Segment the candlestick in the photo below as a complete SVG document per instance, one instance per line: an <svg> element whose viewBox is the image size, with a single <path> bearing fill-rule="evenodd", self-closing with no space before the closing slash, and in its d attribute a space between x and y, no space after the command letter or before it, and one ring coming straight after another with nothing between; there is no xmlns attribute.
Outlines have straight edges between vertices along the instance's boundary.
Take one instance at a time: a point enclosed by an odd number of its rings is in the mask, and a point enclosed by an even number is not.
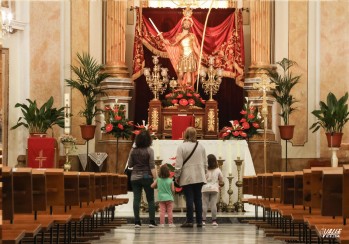
<svg viewBox="0 0 349 244"><path fill-rule="evenodd" d="M221 187L219 187L219 200L217 204L217 210L220 212L226 211L227 206L226 202L225 204L222 198L222 190L223 186ZM223 162L226 160L222 159L219 157L218 161L217 159L218 165L220 170L222 171Z"/></svg>
<svg viewBox="0 0 349 244"><path fill-rule="evenodd" d="M234 177L233 178L232 173L229 173L229 176L227 177L229 182L229 188L227 192L229 196L229 202L226 209L228 213L229 212L233 212L234 210L234 206L232 198L233 191L232 186L232 181Z"/></svg>
<svg viewBox="0 0 349 244"><path fill-rule="evenodd" d="M234 203L235 209L235 211L240 212L244 212L244 205L242 201L242 189L243 183L241 177L241 168L243 161L242 159L241 161L239 156L236 160L234 160L236 164L238 173L238 178L236 184L236 185L238 188L238 197L237 202Z"/></svg>
<svg viewBox="0 0 349 244"><path fill-rule="evenodd" d="M155 161L154 159L157 170L157 174L159 175L160 171L160 166L161 168L162 162L164 160L160 159L155 159Z"/></svg>

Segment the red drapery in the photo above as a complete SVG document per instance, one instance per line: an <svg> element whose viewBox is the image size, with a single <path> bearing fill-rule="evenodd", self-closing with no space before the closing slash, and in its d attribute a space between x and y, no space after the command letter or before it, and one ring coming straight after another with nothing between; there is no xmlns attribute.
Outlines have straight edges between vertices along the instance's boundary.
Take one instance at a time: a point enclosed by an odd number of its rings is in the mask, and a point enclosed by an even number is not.
<svg viewBox="0 0 349 244"><path fill-rule="evenodd" d="M228 16L219 23L214 26L207 26L204 41L203 48L202 65L207 66L208 62L208 56L213 55L215 59L214 67L224 69L223 76L236 79L238 85L243 86L242 81L244 66L244 48L243 39L242 16L241 10L235 14L235 9L228 9ZM157 32L149 20L150 17L161 32L162 32L165 39L173 40L178 33L182 30L181 26L182 16L177 23L168 31L163 25L162 16L155 16L150 12L154 9L144 9L141 11L137 8L137 19L135 35L134 50L133 73L133 79L138 78L143 72L145 56L144 58L143 44L151 51L151 52L164 58L169 57L164 44ZM204 19L201 24L200 19L205 16L198 15L196 18L196 13L203 12L207 12L207 10L199 9L194 9L192 18L194 23L190 31L194 33L200 45L202 41L204 28ZM216 19L215 15L221 14L217 11L212 12L209 18ZM171 9L166 9L162 11L166 16ZM175 10L177 14L178 9ZM219 11L223 11L221 8Z"/></svg>
<svg viewBox="0 0 349 244"><path fill-rule="evenodd" d="M207 57L212 54L216 56L215 63L215 68L221 67L224 71L224 77L219 90L214 99L218 101L219 107L219 126L229 125L229 120L234 119L239 119L243 101L243 83L241 79L243 74L244 64L244 52L242 22L242 12L235 13L235 9L212 9L208 21L204 44L202 65L207 66L208 61ZM172 66L167 54L164 44L151 24L149 20L150 17L166 39L172 39L177 33L181 31L181 20L183 16L183 9L153 8L143 8L141 12L138 8L137 11L137 20L135 30L133 72L133 78L135 81L136 90L135 99L135 122L139 123L147 117L148 102L153 98L143 75L143 67L153 67L152 58L154 54L160 56L160 62L163 67L169 68L170 77L176 77L176 73ZM208 11L207 9L194 9L192 18L194 23L192 31L197 37L200 44L201 42L205 19ZM207 98L199 85L199 92L205 98Z"/></svg>

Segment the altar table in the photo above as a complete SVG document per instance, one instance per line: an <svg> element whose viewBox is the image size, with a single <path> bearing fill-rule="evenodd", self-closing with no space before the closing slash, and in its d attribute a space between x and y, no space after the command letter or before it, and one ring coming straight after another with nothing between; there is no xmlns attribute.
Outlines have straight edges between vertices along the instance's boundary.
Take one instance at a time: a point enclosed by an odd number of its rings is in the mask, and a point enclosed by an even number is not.
<svg viewBox="0 0 349 244"><path fill-rule="evenodd" d="M236 178L238 177L236 165L234 160L239 156L243 161L242 167L241 178L244 176L251 176L256 174L254 166L247 142L244 140L198 140L200 144L202 144L206 150L206 155L210 154L214 154L218 158L220 157L225 160L222 167L222 172L224 177L225 185L222 190L223 199L227 204L228 200L228 196L227 191L229 186L227 177L231 172L233 177L233 199L235 203L237 199L237 188L235 184L238 179ZM175 159L170 159L175 157L177 148L184 140L154 140L153 143L154 153L155 159L163 159L162 164L169 163L171 164L175 162Z"/></svg>

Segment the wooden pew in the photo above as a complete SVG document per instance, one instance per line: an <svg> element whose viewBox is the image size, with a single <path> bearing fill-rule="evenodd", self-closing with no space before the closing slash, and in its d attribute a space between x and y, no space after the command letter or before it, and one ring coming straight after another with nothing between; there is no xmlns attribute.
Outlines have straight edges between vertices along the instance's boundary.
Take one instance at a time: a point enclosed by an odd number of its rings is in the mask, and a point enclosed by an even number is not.
<svg viewBox="0 0 349 244"><path fill-rule="evenodd" d="M22 168L13 170L8 167L4 167L2 176L6 192L3 199L5 204L4 207L4 211L7 215L4 215L4 222L2 227L5 232L8 231L13 233L5 238L13 238L14 243L18 241L18 237L22 236L19 231L17 237L14 230L24 231L26 237L31 239L35 242L38 233L42 230L41 223L33 222L35 221L18 223L14 221L15 217L15 213L31 213L33 205L32 198L32 186L31 169ZM8 239L9 243L12 240Z"/></svg>

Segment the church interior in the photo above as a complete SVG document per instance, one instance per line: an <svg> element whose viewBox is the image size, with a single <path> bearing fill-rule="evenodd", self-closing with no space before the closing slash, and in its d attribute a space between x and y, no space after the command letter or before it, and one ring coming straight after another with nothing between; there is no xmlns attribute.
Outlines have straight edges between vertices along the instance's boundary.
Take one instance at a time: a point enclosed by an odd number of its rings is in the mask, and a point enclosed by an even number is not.
<svg viewBox="0 0 349 244"><path fill-rule="evenodd" d="M271 243L324 241L330 243L349 243L349 234L346 224L349 206L348 188L349 174L349 126L345 123L349 120L348 103L349 50L348 1L304 0L107 0L56 0L1 0L0 77L0 162L1 168L0 243L76 243L114 243L159 242L167 238L185 242L188 234L199 233L203 235L193 237L194 242L220 241L226 243L232 240L241 243ZM132 209L133 193L127 189L128 179L125 173L130 152L135 144L135 137L144 130L151 132L154 161L157 169L163 164L174 165L177 149L183 141L183 132L189 126L196 128L198 140L208 154L214 154L225 179L217 201L219 227L222 234L207 225L205 230L177 228L173 234L162 228L157 233L149 230L143 237L133 230ZM174 206L175 220L182 221L185 215L185 201L182 194L175 194ZM142 219L147 217L147 203L141 198ZM284 135L285 129L291 129L291 134Z"/></svg>

